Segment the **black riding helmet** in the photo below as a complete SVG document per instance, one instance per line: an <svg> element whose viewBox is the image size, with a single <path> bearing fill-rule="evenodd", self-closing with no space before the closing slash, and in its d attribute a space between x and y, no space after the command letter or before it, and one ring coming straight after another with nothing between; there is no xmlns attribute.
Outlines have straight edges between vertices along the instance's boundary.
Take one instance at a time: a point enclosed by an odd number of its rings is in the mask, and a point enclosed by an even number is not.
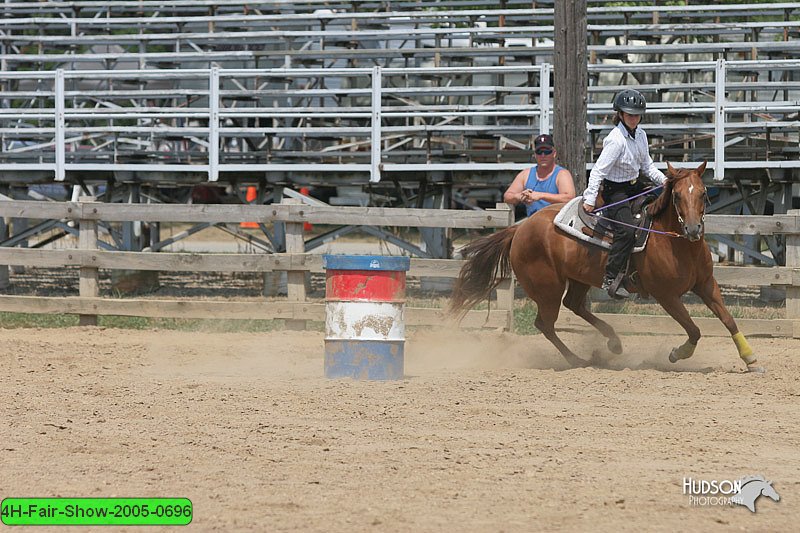
<svg viewBox="0 0 800 533"><path fill-rule="evenodd" d="M621 111L633 115L644 115L646 108L646 101L643 95L638 91L634 89L625 89L617 94L614 98L613 103L613 109L616 111Z"/></svg>

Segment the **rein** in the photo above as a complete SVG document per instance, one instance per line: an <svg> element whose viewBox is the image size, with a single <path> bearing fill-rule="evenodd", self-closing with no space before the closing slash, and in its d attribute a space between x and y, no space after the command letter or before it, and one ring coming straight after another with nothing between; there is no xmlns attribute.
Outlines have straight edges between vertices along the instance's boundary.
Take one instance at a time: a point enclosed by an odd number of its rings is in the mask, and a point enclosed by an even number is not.
<svg viewBox="0 0 800 533"><path fill-rule="evenodd" d="M590 214L598 213L608 208L625 203L629 202L641 196L643 196L664 187L664 184L658 186L649 188L642 192L626 199L606 205L605 205L598 209L593 210Z"/></svg>
<svg viewBox="0 0 800 533"><path fill-rule="evenodd" d="M629 198L607 205L588 213L592 216L598 219L608 221L608 222L636 229L651 233L659 234L671 237L684 238L684 236L678 233L670 231L662 231L641 227L616 220L600 215L599 213L608 208L629 202L641 196L643 196L664 187L664 184L650 188ZM680 214L678 214L679 220L681 219Z"/></svg>
<svg viewBox="0 0 800 533"><path fill-rule="evenodd" d="M641 227L623 222L599 215L594 215L592 212L591 215L596 217L596 218L620 225L629 227L650 233L654 233L672 237L684 238L684 236L678 233L670 231L664 231Z"/></svg>

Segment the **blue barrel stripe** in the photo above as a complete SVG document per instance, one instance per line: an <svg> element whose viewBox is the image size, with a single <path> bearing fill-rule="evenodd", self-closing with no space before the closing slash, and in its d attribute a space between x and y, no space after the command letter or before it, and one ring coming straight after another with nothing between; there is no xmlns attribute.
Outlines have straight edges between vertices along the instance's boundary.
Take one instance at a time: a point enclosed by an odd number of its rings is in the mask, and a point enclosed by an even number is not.
<svg viewBox="0 0 800 533"><path fill-rule="evenodd" d="M372 270L395 271L408 271L410 268L410 258L401 256L348 255L339 255L325 254L323 257L323 268L329 270Z"/></svg>
<svg viewBox="0 0 800 533"><path fill-rule="evenodd" d="M341 340L325 340L325 378L352 378L364 380L399 380L404 378L404 341L373 341L359 340L355 341Z"/></svg>

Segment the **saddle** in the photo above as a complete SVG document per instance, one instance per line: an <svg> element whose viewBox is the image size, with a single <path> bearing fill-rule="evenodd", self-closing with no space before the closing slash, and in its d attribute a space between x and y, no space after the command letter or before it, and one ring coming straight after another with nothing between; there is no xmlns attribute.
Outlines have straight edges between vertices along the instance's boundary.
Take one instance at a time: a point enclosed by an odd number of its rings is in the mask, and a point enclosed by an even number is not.
<svg viewBox="0 0 800 533"><path fill-rule="evenodd" d="M604 217L603 211L600 211L599 216L587 212L581 207L577 212L580 219L583 224L581 230L583 234L610 244L613 238L615 222ZM631 203L631 209L635 223L638 228L650 229L652 222L652 218L647 211L646 206L656 198L650 195L645 195L634 199ZM640 231L636 229L636 242L634 251L640 251L635 248L644 248L649 232L647 231Z"/></svg>
<svg viewBox="0 0 800 533"><path fill-rule="evenodd" d="M561 230L580 241L605 249L610 250L613 239L613 231L614 223L599 216L594 216L583 209L583 196L578 196L566 204L554 218L554 224ZM647 213L646 206L654 200L655 196L645 195L633 200L632 205L632 212L638 228L650 229L652 222L652 217ZM629 292L639 292L642 297L648 297L638 289L637 273L628 271L632 263L629 262L615 281L616 284L624 283ZM644 251L650 232L638 229L636 233L636 241L632 254Z"/></svg>
<svg viewBox="0 0 800 533"><path fill-rule="evenodd" d="M614 223L604 219L599 216L593 216L589 213L585 212L582 206L583 196L578 196L566 204L559 212L554 219L554 223L558 228L577 239L600 247L609 251L613 238L613 231ZM634 199L632 208L638 228L650 229L652 220L645 208L652 200L651 196L647 195ZM646 244L650 232L636 230L636 243L632 253L642 252Z"/></svg>

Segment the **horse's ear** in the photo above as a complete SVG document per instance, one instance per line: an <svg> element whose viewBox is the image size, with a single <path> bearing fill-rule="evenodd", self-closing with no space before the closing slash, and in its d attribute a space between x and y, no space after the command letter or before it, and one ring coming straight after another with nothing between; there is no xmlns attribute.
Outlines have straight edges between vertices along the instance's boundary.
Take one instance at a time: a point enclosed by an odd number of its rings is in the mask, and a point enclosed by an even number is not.
<svg viewBox="0 0 800 533"><path fill-rule="evenodd" d="M666 162L667 166L667 170L670 178L675 176L675 170L672 166L669 161Z"/></svg>
<svg viewBox="0 0 800 533"><path fill-rule="evenodd" d="M707 161L703 161L703 162L698 168L697 166L696 172L702 177L706 169L707 163Z"/></svg>

